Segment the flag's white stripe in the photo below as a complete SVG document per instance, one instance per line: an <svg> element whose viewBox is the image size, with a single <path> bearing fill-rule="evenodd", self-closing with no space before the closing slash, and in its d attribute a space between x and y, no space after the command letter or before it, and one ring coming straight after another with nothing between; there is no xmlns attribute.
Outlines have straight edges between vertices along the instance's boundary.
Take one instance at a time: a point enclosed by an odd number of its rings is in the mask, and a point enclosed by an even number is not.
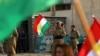
<svg viewBox="0 0 100 56"><path fill-rule="evenodd" d="M39 30L38 29L38 34L40 37L41 33L40 35L41 31Z"/></svg>
<svg viewBox="0 0 100 56"><path fill-rule="evenodd" d="M44 17L39 23L42 27L46 24L47 21Z"/></svg>
<svg viewBox="0 0 100 56"><path fill-rule="evenodd" d="M88 54L87 56L95 56L94 52L93 51L92 49ZM100 56L100 52L99 52L97 53L95 54L99 56ZM99 44L100 44L100 43L99 42Z"/></svg>
<svg viewBox="0 0 100 56"><path fill-rule="evenodd" d="M88 54L87 56L95 56L93 50L91 50Z"/></svg>
<svg viewBox="0 0 100 56"><path fill-rule="evenodd" d="M95 56L93 50L89 51L91 52L88 52L87 56ZM99 44L100 44L100 40L96 43ZM99 54L98 53L98 55L99 55Z"/></svg>
<svg viewBox="0 0 100 56"><path fill-rule="evenodd" d="M47 23L47 20L44 18L42 18L42 19L39 23L37 27L38 29L37 28L38 34L39 35L40 35L42 27ZM41 27L39 29L39 24Z"/></svg>

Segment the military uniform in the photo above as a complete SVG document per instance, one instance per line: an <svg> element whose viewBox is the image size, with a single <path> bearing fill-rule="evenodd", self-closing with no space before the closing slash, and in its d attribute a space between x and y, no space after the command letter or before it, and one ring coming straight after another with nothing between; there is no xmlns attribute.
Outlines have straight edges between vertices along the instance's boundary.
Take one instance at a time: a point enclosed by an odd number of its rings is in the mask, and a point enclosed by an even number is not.
<svg viewBox="0 0 100 56"><path fill-rule="evenodd" d="M56 28L56 29L53 33L53 37L54 39L52 49L52 56L54 56L54 51L57 44L63 44L64 42L63 38L66 34L65 29L63 28Z"/></svg>
<svg viewBox="0 0 100 56"><path fill-rule="evenodd" d="M3 44L1 42L0 45L0 53L4 54Z"/></svg>
<svg viewBox="0 0 100 56"><path fill-rule="evenodd" d="M8 56L15 56L16 54L16 44L18 36L18 34L17 30L15 30L11 37L8 41Z"/></svg>
<svg viewBox="0 0 100 56"><path fill-rule="evenodd" d="M80 35L78 31L77 30L71 31L70 35L71 33L71 38L70 36L71 40L71 45L75 54L76 52L77 54L78 50L77 44L79 44L78 39Z"/></svg>

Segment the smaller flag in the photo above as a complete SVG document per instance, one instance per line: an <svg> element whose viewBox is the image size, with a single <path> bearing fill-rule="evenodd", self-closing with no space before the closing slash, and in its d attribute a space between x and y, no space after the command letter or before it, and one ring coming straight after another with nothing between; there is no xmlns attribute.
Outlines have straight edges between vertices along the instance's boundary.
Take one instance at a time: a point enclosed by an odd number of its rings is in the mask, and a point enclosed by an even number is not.
<svg viewBox="0 0 100 56"><path fill-rule="evenodd" d="M44 34L50 26L50 24L47 20L46 18L45 18L41 15L39 15L34 22L34 33L35 33L39 36L43 36Z"/></svg>
<svg viewBox="0 0 100 56"><path fill-rule="evenodd" d="M100 46L100 23L96 19L98 19L95 16L93 16L94 21L90 29L92 32L94 37L94 39L96 43L95 46L96 46L96 54L98 54L98 55L100 54L100 47L99 46ZM86 37L86 39L79 53L78 53L78 56L95 56L94 52L93 52L93 50L88 38ZM98 48L99 47L99 48ZM98 53L99 53L99 54Z"/></svg>

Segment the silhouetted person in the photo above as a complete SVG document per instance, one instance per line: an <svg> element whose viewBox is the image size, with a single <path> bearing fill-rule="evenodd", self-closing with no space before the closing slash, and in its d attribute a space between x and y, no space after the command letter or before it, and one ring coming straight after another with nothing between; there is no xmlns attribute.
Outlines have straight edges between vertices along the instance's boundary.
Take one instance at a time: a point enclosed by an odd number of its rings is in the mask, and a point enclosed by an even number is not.
<svg viewBox="0 0 100 56"><path fill-rule="evenodd" d="M27 45L26 39L27 41L27 36L24 30L22 30L20 34L20 38L19 36L20 42L20 46L21 52L26 52L27 48L27 47L26 43Z"/></svg>

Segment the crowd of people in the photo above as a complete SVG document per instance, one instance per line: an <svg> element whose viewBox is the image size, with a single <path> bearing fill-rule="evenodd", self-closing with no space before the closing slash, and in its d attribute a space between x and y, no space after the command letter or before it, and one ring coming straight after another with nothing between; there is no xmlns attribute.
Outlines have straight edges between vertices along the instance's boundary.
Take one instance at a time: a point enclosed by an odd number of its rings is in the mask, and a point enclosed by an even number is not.
<svg viewBox="0 0 100 56"><path fill-rule="evenodd" d="M6 42L7 44L7 56L16 56L16 50L18 38L19 36L20 38L19 37L20 41L19 45L21 45L20 49L21 47L22 50L20 51L26 52L25 48L26 48L24 44L25 44L25 41L24 41L26 38L25 32L22 30L20 34L19 34L17 29L15 29L11 35L9 37ZM5 54L3 46L3 43L0 43L0 53Z"/></svg>
<svg viewBox="0 0 100 56"><path fill-rule="evenodd" d="M71 44L68 44L64 43L64 39L63 39L65 35L66 37L66 32L63 22L59 21L56 23L56 28L52 30L54 30L53 33L53 41L52 52L52 56L77 56L78 52L78 49L77 44L79 43L78 40L78 39L80 35L78 31L77 29L76 31L75 25L71 25L71 29L70 34ZM16 28L13 33L13 35L12 33L9 39L8 39L7 43L8 53L7 51L8 56L15 56L16 54L16 45L18 37L18 32ZM22 44L20 44L24 46L24 42L23 38L25 37L25 34L23 30L20 37L21 37L21 40ZM4 54L4 52L2 44L0 44L0 52ZM23 50L26 50L24 49L26 48L22 47Z"/></svg>
<svg viewBox="0 0 100 56"><path fill-rule="evenodd" d="M58 21L56 25L57 25L57 26L54 31L53 34L53 39L54 39L52 51L52 56L77 56L78 52L78 49L77 44L79 43L78 40L78 39L80 35L78 31L77 29L76 31L75 25L71 25L71 30L70 34L71 44L65 44L63 39L64 37L65 35L66 37L66 33L63 22L59 21Z"/></svg>

